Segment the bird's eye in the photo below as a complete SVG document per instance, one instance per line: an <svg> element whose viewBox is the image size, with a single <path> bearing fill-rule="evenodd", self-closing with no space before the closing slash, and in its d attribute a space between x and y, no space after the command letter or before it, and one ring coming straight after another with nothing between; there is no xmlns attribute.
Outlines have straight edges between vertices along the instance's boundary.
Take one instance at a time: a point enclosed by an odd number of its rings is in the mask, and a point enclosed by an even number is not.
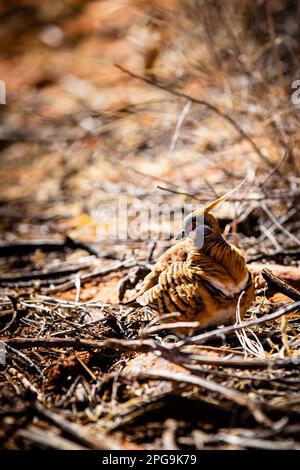
<svg viewBox="0 0 300 470"><path fill-rule="evenodd" d="M197 217L195 216L192 217L191 226L191 230L195 230L197 226Z"/></svg>
<svg viewBox="0 0 300 470"><path fill-rule="evenodd" d="M203 227L204 228L203 233L204 231L204 236L205 236L211 233L211 228L210 226L205 224Z"/></svg>

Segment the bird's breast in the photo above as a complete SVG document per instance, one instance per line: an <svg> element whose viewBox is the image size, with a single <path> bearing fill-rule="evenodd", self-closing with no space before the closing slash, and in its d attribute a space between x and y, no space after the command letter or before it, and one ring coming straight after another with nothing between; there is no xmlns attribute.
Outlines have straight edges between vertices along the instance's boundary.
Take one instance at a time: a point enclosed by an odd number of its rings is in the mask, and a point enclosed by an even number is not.
<svg viewBox="0 0 300 470"><path fill-rule="evenodd" d="M227 280L223 275L223 279L219 279L214 277L205 276L205 282L208 283L215 289L221 293L226 297L231 298L235 297L248 288L251 282L251 275L247 270L238 282L236 282L228 276Z"/></svg>

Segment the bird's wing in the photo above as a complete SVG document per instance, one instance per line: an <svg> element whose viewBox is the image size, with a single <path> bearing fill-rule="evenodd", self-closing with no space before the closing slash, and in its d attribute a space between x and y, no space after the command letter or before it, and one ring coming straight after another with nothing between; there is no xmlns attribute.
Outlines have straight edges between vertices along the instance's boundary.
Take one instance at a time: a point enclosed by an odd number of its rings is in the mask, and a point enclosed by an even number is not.
<svg viewBox="0 0 300 470"><path fill-rule="evenodd" d="M159 259L154 265L151 271L144 279L142 283L139 291L136 295L133 300L140 296L149 289L156 285L158 281L160 274L164 271L175 261L185 261L187 258L189 253L192 248L193 243L191 239L186 238L168 249Z"/></svg>
<svg viewBox="0 0 300 470"><path fill-rule="evenodd" d="M176 312L187 318L189 315L194 313L195 309L200 310L202 305L201 290L199 290L199 283L193 281L186 261L175 261L168 266L159 276L157 284L152 287L137 297L137 301L140 305L153 307L161 312L159 313Z"/></svg>
<svg viewBox="0 0 300 470"><path fill-rule="evenodd" d="M221 264L217 262L209 256L203 253L195 252L190 252L187 262L189 265L194 279L198 279L207 289L217 297L219 293L221 297L232 297L242 290L244 286L247 282L249 273L244 260L244 269L242 272L243 275L238 279L234 279L225 267Z"/></svg>

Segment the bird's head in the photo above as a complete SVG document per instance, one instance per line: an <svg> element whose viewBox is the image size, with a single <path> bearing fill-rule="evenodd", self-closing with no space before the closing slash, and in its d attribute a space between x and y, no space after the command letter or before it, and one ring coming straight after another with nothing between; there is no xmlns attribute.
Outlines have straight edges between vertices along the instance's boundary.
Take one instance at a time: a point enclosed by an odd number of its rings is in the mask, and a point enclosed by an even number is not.
<svg viewBox="0 0 300 470"><path fill-rule="evenodd" d="M183 222L183 230L176 235L175 239L178 240L187 237L191 237L199 248L203 245L204 239L209 235L216 234L220 234L219 224L217 219L210 211L220 203L219 199L213 203L196 210L187 215Z"/></svg>
<svg viewBox="0 0 300 470"><path fill-rule="evenodd" d="M205 239L221 236L218 220L211 212L216 208L243 184L245 180L237 186L237 187L210 203L203 206L190 213L183 221L183 230L176 235L175 239L178 240L186 237L190 237L194 240L197 247L200 248L204 245Z"/></svg>

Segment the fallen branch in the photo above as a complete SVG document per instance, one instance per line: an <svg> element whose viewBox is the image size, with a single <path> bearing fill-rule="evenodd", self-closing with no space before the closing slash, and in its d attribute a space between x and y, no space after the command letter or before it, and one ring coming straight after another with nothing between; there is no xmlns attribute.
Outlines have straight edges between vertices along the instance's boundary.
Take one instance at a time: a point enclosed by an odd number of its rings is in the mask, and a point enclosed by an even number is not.
<svg viewBox="0 0 300 470"><path fill-rule="evenodd" d="M155 351L163 347L151 340L125 340L110 338L99 341L71 338L32 338L14 337L16 338L2 339L0 342L16 348L17 349L26 349L35 347L50 348L72 348L76 350L91 350L93 351L97 349L106 348L118 349L122 351L145 352Z"/></svg>
<svg viewBox="0 0 300 470"><path fill-rule="evenodd" d="M172 347L167 347L152 340L126 340L111 338L97 341L91 340L85 340L74 338L26 338L17 337L9 339L1 339L0 344L9 345L17 349L46 348L72 348L76 350L84 350L93 351L105 348L128 352L136 352L143 353L152 352L161 356L168 360L174 361L183 364L190 361L195 361L199 364L206 364L218 366L225 366L241 368L260 368L273 367L277 368L295 365L292 359L275 359L271 357L268 359L262 359L258 358L252 359L245 359L240 357L224 358L207 355L197 355L181 351L178 346L179 343L175 343Z"/></svg>
<svg viewBox="0 0 300 470"><path fill-rule="evenodd" d="M262 275L268 284L269 288L275 288L275 290L280 292L295 301L300 301L300 293L298 290L291 286L289 284L273 274L271 270L265 268L265 269L262 270Z"/></svg>
<svg viewBox="0 0 300 470"><path fill-rule="evenodd" d="M136 378L141 378L161 380L176 382L182 384L184 383L198 386L205 389L219 394L238 405L246 407L258 423L270 426L271 422L262 411L257 403L245 394L236 390L229 388L207 379L200 377L181 373L164 371L160 372L151 370L140 370L135 373L131 371L129 376ZM128 377L127 373L125 377Z"/></svg>
<svg viewBox="0 0 300 470"><path fill-rule="evenodd" d="M19 284L20 281L36 280L43 279L47 279L58 276L64 275L68 275L76 273L84 269L88 268L91 264L91 260L83 264L79 264L77 267L62 268L58 268L54 270L48 270L34 271L29 273L23 274L12 274L4 275L0 277L0 285L13 284Z"/></svg>
<svg viewBox="0 0 300 470"><path fill-rule="evenodd" d="M28 429L20 430L16 434L23 439L43 448L57 450L89 450L89 448L85 446L80 445L69 440L61 436L55 434L49 431L45 431L31 425Z"/></svg>
<svg viewBox="0 0 300 470"><path fill-rule="evenodd" d="M97 450L122 450L122 446L111 438L103 434L100 437L98 431L97 436L92 436L91 432L88 427L80 425L79 424L70 422L62 416L47 409L37 402L32 405L34 411L39 417L56 426L65 434L74 441L90 449Z"/></svg>
<svg viewBox="0 0 300 470"><path fill-rule="evenodd" d="M77 241L68 236L66 236L64 240L31 240L13 243L5 244L0 244L0 257L4 257L18 255L22 255L34 252L38 249L47 252L57 251L61 251L67 247L75 249L82 249L86 251L90 254L98 257L99 254L91 245L81 241Z"/></svg>
<svg viewBox="0 0 300 470"><path fill-rule="evenodd" d="M133 267L137 265L136 261L126 260L122 262L112 263L106 266L91 273L87 273L82 275L80 279L81 286L90 281L104 276L123 268ZM76 279L73 279L57 286L50 288L43 288L42 291L44 294L62 292L76 287Z"/></svg>

